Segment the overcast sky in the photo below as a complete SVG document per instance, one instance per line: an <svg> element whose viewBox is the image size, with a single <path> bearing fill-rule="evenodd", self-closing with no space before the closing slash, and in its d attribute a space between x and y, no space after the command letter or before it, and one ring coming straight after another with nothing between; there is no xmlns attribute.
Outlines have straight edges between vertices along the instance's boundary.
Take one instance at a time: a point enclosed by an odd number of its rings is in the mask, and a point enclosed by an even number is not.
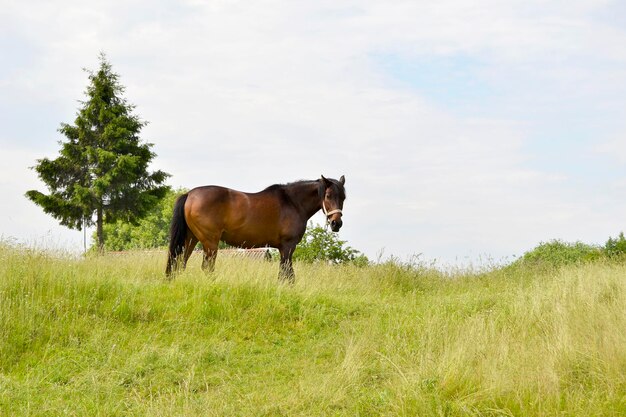
<svg viewBox="0 0 626 417"><path fill-rule="evenodd" d="M292 180L345 176L347 193L341 238L371 257L395 255L405 260L413 254L450 263L518 256L542 241L553 239L602 243L626 228L626 2L594 0L540 1L535 0L333 1L26 1L0 0L0 236L38 246L82 247L82 233L65 229L23 196L26 189L46 190L30 167L41 157L56 157L62 136L56 131L62 122L73 123L88 80L83 68L98 69L98 54L105 51L139 116L150 123L141 134L158 155L152 167L171 173L170 186L191 188L214 183L249 192Z"/></svg>

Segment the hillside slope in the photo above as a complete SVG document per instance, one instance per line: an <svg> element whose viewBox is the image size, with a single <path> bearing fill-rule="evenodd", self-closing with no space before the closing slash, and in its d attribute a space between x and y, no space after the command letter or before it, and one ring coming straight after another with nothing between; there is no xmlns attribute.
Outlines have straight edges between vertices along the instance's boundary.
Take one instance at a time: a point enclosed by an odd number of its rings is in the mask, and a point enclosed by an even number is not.
<svg viewBox="0 0 626 417"><path fill-rule="evenodd" d="M0 246L0 415L178 416L381 415L571 416L626 415L626 265L600 263L540 272L518 268L485 273L448 276L431 269L388 264L363 268L296 264L297 283L293 286L277 284L277 263L219 258L215 275L207 277L198 268L199 259L171 283L163 279L164 256L133 254L76 260L5 246Z"/></svg>

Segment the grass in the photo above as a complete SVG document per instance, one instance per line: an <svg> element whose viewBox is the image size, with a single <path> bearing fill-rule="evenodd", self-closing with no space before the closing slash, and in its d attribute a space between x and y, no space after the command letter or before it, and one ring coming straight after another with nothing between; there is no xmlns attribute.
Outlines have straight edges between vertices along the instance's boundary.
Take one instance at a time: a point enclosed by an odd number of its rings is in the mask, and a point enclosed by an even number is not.
<svg viewBox="0 0 626 417"><path fill-rule="evenodd" d="M0 247L0 415L15 416L407 416L626 416L626 265L602 262L553 269L509 268L487 272L445 274L429 268L403 266L392 263L363 267L296 264L297 282L294 286L278 284L276 263L218 258L217 271L210 277L201 272L198 259L171 283L163 279L164 256L132 254L78 260L4 245Z"/></svg>

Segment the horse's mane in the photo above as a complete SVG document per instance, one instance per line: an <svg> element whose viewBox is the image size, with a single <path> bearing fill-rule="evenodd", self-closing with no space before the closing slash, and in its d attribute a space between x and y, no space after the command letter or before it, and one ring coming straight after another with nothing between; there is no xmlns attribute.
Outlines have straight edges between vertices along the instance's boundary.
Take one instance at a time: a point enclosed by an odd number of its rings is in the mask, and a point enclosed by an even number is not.
<svg viewBox="0 0 626 417"><path fill-rule="evenodd" d="M309 185L313 183L319 183L320 180L300 180L284 184L274 184L269 186L262 191L267 192L267 191L271 192L274 191L287 192L296 188L301 185ZM337 188L341 194L341 198L345 200L345 187L338 180L328 178L328 180L334 184ZM320 186L319 193L320 191L320 198L324 197L323 196L323 190Z"/></svg>
<svg viewBox="0 0 626 417"><path fill-rule="evenodd" d="M262 191L267 191L282 190L296 187L300 185L307 185L311 183L317 182L317 180L300 180L292 182L283 184L274 184L267 187Z"/></svg>

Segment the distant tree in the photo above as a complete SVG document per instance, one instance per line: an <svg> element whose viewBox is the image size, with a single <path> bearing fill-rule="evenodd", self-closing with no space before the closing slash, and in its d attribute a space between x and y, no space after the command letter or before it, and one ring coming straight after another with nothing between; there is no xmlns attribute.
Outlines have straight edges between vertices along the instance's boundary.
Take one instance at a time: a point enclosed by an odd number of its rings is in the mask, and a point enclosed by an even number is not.
<svg viewBox="0 0 626 417"><path fill-rule="evenodd" d="M330 231L319 225L315 225L311 222L308 226L304 236L296 248L292 259L308 262L325 261L336 263L352 262L365 266L368 262L367 258L357 250L347 245L347 242L339 239L337 234Z"/></svg>
<svg viewBox="0 0 626 417"><path fill-rule="evenodd" d="M136 223L132 223L125 220L119 219L112 223L105 224L103 227L103 232L105 240L105 249L117 251L136 249L163 248L167 246L169 241L169 228L172 217L174 204L177 196L187 191L180 189L178 190L169 190L163 199L158 202L154 207L147 212L145 216ZM93 238L97 246L97 237L94 232Z"/></svg>
<svg viewBox="0 0 626 417"><path fill-rule="evenodd" d="M162 184L169 175L162 171L148 172L148 165L156 155L151 150L152 144L141 142L139 134L146 123L133 113L134 107L123 98L124 87L118 81L119 75L114 73L104 54L100 54L100 67L97 72L87 71L90 83L85 92L87 100L82 102L73 125L63 123L58 131L67 138L67 142L60 141L61 148L59 157L52 160L47 158L39 159L34 168L49 190L49 195L35 190L27 191L26 196L67 227L80 230L84 227L96 225L97 244L100 251L105 247L103 224L122 220L134 224L162 199L169 188Z"/></svg>
<svg viewBox="0 0 626 417"><path fill-rule="evenodd" d="M619 236L616 238L609 237L603 249L607 257L612 258L626 258L626 238L623 232L620 232Z"/></svg>

